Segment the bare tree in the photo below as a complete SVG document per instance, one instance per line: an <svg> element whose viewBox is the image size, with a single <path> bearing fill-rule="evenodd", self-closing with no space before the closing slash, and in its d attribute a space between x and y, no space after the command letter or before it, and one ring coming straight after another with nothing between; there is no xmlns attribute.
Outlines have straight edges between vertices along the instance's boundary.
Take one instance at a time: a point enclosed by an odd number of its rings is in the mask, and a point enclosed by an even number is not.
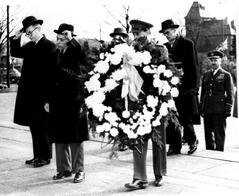
<svg viewBox="0 0 239 196"><path fill-rule="evenodd" d="M109 11L109 10L104 4L103 6L106 10L109 15L114 19L124 28L125 28L126 32L129 33L130 26L129 23L129 9L130 7L128 6L124 6L123 4L124 14L124 15L120 17L124 18L120 20L121 19L119 19Z"/></svg>
<svg viewBox="0 0 239 196"><path fill-rule="evenodd" d="M5 51L7 44L7 7L1 6L0 7L0 55ZM16 19L17 21L17 19L16 15L17 11L9 15L10 21L9 19L10 27L10 31L9 29L10 35L13 32L16 26L16 25L13 24ZM19 6L17 9L18 10Z"/></svg>

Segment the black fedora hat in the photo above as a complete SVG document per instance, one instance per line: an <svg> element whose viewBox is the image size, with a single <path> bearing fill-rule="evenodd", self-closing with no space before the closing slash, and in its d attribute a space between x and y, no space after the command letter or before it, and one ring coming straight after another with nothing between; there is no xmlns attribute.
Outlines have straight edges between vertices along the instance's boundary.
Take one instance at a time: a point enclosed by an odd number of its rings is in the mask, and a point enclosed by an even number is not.
<svg viewBox="0 0 239 196"><path fill-rule="evenodd" d="M147 22L139 20L132 20L130 21L131 27L132 27L131 32L138 32L143 30L147 30L151 28L152 26L153 28L153 25Z"/></svg>
<svg viewBox="0 0 239 196"><path fill-rule="evenodd" d="M127 37L128 35L125 29L121 28L115 28L113 32L111 33L110 34L111 37L114 37L116 35L120 35L124 37Z"/></svg>
<svg viewBox="0 0 239 196"><path fill-rule="evenodd" d="M169 19L168 20L164 20L166 21L162 22L161 26L163 28L158 32L163 33L163 31L167 30L165 29L173 28L177 28L180 26L176 24L172 21L174 20Z"/></svg>
<svg viewBox="0 0 239 196"><path fill-rule="evenodd" d="M29 16L27 17L22 21L23 27L20 31L23 32L25 32L26 28L32 25L38 24L42 25L43 24L43 20L37 19L37 18L33 16Z"/></svg>
<svg viewBox="0 0 239 196"><path fill-rule="evenodd" d="M63 23L59 25L58 30L54 30L55 33L58 34L62 34L63 31L67 30L72 32L72 36L77 36L73 33L74 31L74 26L70 24Z"/></svg>

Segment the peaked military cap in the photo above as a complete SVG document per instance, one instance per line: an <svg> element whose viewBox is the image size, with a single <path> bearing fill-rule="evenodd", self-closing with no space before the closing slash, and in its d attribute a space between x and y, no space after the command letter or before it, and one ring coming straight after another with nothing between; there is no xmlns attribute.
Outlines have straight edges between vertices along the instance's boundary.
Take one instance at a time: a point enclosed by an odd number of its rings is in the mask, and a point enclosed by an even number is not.
<svg viewBox="0 0 239 196"><path fill-rule="evenodd" d="M153 27L153 25L147 22L146 22L139 20L132 20L130 21L131 27L132 27L131 32L134 32L145 31Z"/></svg>
<svg viewBox="0 0 239 196"><path fill-rule="evenodd" d="M212 51L208 52L207 56L209 57L207 58L223 58L224 54L222 52L214 50L215 51Z"/></svg>

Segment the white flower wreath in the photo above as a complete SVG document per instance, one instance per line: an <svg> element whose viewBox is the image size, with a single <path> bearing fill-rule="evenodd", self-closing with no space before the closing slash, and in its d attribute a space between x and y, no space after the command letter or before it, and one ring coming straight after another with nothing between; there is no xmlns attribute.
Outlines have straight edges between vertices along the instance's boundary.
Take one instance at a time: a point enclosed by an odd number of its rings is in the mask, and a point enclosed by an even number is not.
<svg viewBox="0 0 239 196"><path fill-rule="evenodd" d="M151 133L154 127L160 126L162 119L168 115L171 110L176 110L173 97L177 97L179 93L177 87L181 79L175 74L173 70L168 68L164 65L155 65L151 63L151 54L147 51L136 51L133 47L126 44L120 44L111 49L111 53L104 53L100 54L100 60L95 65L94 69L90 73L90 77L89 81L85 82L86 87L90 94L86 99L86 105L92 112L93 116L97 118L96 132L104 135L108 135L111 139L119 140L124 137L125 138L134 140L143 136ZM106 105L104 102L109 93L117 87L121 87L121 97L116 97L119 99L124 100L124 110L120 113L115 111L113 105ZM136 70L141 68L146 75L151 75L153 80L153 88L156 89L157 94L151 94L145 95L141 88L144 81ZM140 105L135 109L129 108L129 102L134 102ZM140 103L139 98L140 95L144 95L144 101Z"/></svg>

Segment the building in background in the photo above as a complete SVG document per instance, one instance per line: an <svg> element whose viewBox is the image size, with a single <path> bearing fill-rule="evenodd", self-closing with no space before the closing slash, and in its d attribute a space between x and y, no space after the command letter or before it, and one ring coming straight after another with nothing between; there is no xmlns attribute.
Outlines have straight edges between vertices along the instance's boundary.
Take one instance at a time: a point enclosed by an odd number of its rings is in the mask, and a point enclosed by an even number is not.
<svg viewBox="0 0 239 196"><path fill-rule="evenodd" d="M230 58L231 56L235 58L236 57L235 50L235 30L234 21L228 23L228 18L222 19L217 19L214 17L207 17L206 15L205 8L198 2L193 2L193 3L188 13L185 18L186 36L187 37L193 40L196 46L199 53L206 53L212 50L218 50L222 51Z"/></svg>

